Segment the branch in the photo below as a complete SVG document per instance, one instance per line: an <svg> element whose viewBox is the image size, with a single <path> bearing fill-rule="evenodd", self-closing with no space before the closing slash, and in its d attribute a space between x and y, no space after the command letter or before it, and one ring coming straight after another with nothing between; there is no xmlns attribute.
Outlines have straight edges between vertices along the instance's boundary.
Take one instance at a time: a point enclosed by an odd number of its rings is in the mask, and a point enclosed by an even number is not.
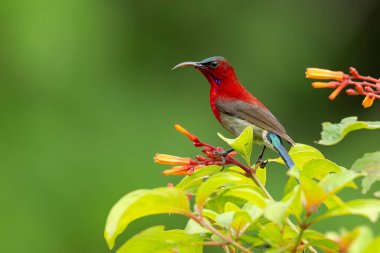
<svg viewBox="0 0 380 253"><path fill-rule="evenodd" d="M246 248L234 240L226 236L221 233L215 228L210 224L206 222L203 221L205 220L201 217L198 217L195 215L191 213L189 216L189 217L202 226L206 228L214 234L216 235L225 241L226 243L231 244L236 247L240 249L242 251L248 253L254 253L254 252Z"/></svg>
<svg viewBox="0 0 380 253"><path fill-rule="evenodd" d="M367 108L371 106L375 99L380 99L380 80L369 76L364 76L360 75L358 71L354 68L350 66L349 74L345 74L340 71L332 71L324 69L312 68L307 68L306 75L307 78L320 79L332 79L337 81L323 82L313 82L311 87L318 88L331 88L336 89L330 94L329 99L334 100L339 93L350 85L354 85L354 89L352 88L346 89L346 94L351 95L361 95L365 97L362 103L363 107Z"/></svg>
<svg viewBox="0 0 380 253"><path fill-rule="evenodd" d="M168 155L156 154L154 158L157 163L175 165L181 165L179 166L175 166L171 169L163 171L163 175L191 175L196 170L208 165L216 165L223 166L230 164L236 165L245 171L245 176L252 179L260 188L269 200L274 200L265 187L256 176L256 171L261 163L256 163L253 169L246 166L233 157L237 152L231 152L226 155L225 156L223 148L213 146L201 141L194 135L179 125L175 125L175 128L190 139L195 147L203 147L202 152L207 156L196 156L196 159L177 157ZM230 238L225 236L212 226L204 222L200 213L199 218L193 214L189 217L215 234L227 242L235 246L245 252L252 252L235 241ZM296 226L292 223L290 219L286 217L286 222L291 229L297 233L300 233ZM318 253L310 244L308 247L312 253ZM303 240L304 244L308 244L307 240Z"/></svg>

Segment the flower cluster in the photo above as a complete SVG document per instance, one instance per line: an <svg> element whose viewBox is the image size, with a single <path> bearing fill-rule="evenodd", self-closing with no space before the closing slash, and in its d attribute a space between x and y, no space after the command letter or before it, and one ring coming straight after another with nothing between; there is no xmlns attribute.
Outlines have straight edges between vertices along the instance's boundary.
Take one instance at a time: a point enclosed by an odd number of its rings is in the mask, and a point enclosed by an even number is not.
<svg viewBox="0 0 380 253"><path fill-rule="evenodd" d="M194 159L187 157L180 157L164 154L156 154L154 157L154 161L157 163L167 165L173 165L173 167L169 169L163 171L163 175L191 175L194 171L199 169L205 166L212 165L218 165L223 166L229 164L233 164L237 165L246 169L246 167L233 157L236 153L235 151L227 153L220 147L214 147L210 145L200 141L196 136L192 134L180 125L176 124L175 129L189 138L193 143L194 147L202 147L202 153L205 155L197 155Z"/></svg>
<svg viewBox="0 0 380 253"><path fill-rule="evenodd" d="M351 95L361 95L365 96L365 97L362 103L363 107L366 108L371 107L375 99L380 99L380 80L369 76L364 76L360 75L358 71L354 67L350 67L348 75L340 71L333 71L324 69L314 68L307 68L306 73L306 77L313 79L334 80L336 81L324 82L313 82L312 85L313 88L331 88L336 89L330 94L329 99L334 100L339 93L349 85L353 85L355 88L350 88L345 90L346 94Z"/></svg>

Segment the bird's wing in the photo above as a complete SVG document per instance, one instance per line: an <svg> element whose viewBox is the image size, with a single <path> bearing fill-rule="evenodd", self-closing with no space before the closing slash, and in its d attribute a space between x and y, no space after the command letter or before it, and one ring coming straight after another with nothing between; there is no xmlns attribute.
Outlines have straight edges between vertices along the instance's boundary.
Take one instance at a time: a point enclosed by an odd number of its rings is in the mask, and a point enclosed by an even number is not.
<svg viewBox="0 0 380 253"><path fill-rule="evenodd" d="M283 138L291 144L294 145L295 143L287 134L285 129L277 119L273 115L269 110L264 107L260 107L259 105L249 104L243 101L239 101L218 100L216 103L216 107L222 112L229 115L237 117L265 130L272 132Z"/></svg>

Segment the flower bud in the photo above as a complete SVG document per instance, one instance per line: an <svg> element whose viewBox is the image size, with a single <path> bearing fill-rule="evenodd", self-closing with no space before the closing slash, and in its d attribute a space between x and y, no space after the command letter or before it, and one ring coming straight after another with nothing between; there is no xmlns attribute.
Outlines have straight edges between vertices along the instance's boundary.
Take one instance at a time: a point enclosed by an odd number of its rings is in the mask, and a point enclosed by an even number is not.
<svg viewBox="0 0 380 253"><path fill-rule="evenodd" d="M350 74L355 77L359 76L359 74L357 70L353 67L350 67L349 70Z"/></svg>
<svg viewBox="0 0 380 253"><path fill-rule="evenodd" d="M375 97L371 95L367 95L362 102L363 107L366 108L371 107L375 99Z"/></svg>
<svg viewBox="0 0 380 253"><path fill-rule="evenodd" d="M196 158L198 161L202 161L206 160L206 158L200 155L197 155Z"/></svg>
<svg viewBox="0 0 380 253"><path fill-rule="evenodd" d="M170 175L188 175L188 170L191 168L188 166L175 166L170 169L166 170L164 170L162 174L165 176Z"/></svg>
<svg viewBox="0 0 380 253"><path fill-rule="evenodd" d="M355 88L357 92L361 94L364 93L363 87L360 85L356 85Z"/></svg>
<svg viewBox="0 0 380 253"><path fill-rule="evenodd" d="M366 92L373 93L374 91L371 87L367 86L364 88Z"/></svg>
<svg viewBox="0 0 380 253"><path fill-rule="evenodd" d="M323 82L313 82L312 85L313 88L334 88L338 86L339 84L340 83L328 82L329 83Z"/></svg>
<svg viewBox="0 0 380 253"><path fill-rule="evenodd" d="M174 126L176 130L185 135L192 141L195 142L199 142L199 140L196 136L192 134L187 130L180 125L179 124L175 124Z"/></svg>
<svg viewBox="0 0 380 253"><path fill-rule="evenodd" d="M191 158L183 157L179 157L170 155L162 154L157 154L154 156L154 160L156 163L170 165L187 165L194 164L195 160L194 162Z"/></svg>
<svg viewBox="0 0 380 253"><path fill-rule="evenodd" d="M344 73L340 71L333 71L325 69L313 68L307 68L306 73L305 73L307 78L318 79L333 79L338 81L342 81L344 76Z"/></svg>
<svg viewBox="0 0 380 253"><path fill-rule="evenodd" d="M351 95L358 95L358 92L356 90L352 89L347 89L346 92L346 94Z"/></svg>

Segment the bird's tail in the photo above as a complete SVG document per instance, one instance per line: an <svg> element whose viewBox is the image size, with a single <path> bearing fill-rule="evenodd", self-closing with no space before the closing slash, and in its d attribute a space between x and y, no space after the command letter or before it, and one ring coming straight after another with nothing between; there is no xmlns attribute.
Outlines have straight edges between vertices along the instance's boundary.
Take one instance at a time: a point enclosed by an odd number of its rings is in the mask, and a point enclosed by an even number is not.
<svg viewBox="0 0 380 253"><path fill-rule="evenodd" d="M287 150L285 148L279 136L271 132L270 131L267 135L268 142L269 141L272 145L273 147L278 153L285 163L289 169L293 167L295 165L293 161L289 155Z"/></svg>

